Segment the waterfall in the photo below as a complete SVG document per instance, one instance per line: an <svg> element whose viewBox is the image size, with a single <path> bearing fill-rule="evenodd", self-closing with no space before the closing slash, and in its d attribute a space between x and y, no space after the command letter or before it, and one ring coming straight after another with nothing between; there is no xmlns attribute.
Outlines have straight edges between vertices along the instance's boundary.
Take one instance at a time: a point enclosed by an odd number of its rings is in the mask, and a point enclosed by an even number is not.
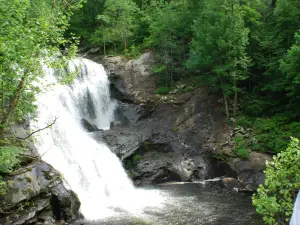
<svg viewBox="0 0 300 225"><path fill-rule="evenodd" d="M80 123L81 119L85 119L91 123L96 125L99 129L109 129L110 123L113 119L113 115L116 103L110 99L109 86L108 78L104 70L103 66L87 59L76 59L70 62L68 69L69 73L79 70L80 73L71 85L62 85L57 82L54 70L45 67L44 70L43 87L47 86L46 90L37 96L37 119L31 123L32 130L44 127L52 122L56 118L58 119L52 127L39 133L35 140L35 145L41 155L43 160L49 163L63 175L65 181L65 185L72 189L78 196L81 202L81 211L86 218L91 219L97 219L111 215L114 209L119 207L128 210L135 209L141 206L143 200L140 198L143 194L136 190L124 170L120 161L110 150L104 143L99 143L92 138L83 128Z"/></svg>

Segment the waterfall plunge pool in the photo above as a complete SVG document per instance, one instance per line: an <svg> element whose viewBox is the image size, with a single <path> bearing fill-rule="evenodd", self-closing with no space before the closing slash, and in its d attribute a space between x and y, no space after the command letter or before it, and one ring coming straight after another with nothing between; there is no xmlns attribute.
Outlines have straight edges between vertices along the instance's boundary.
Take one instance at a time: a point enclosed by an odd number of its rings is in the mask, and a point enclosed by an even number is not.
<svg viewBox="0 0 300 225"><path fill-rule="evenodd" d="M239 193L217 186L211 187L206 187L202 184L192 183L179 184L175 184L165 185L157 187L153 187L150 191L157 190L164 200L164 201L160 207L145 207L142 214L133 214L122 211L116 211L113 216L94 221L84 220L75 222L74 225L160 225L263 225L254 208L251 202L251 196L248 194ZM100 210L98 214L102 214Z"/></svg>

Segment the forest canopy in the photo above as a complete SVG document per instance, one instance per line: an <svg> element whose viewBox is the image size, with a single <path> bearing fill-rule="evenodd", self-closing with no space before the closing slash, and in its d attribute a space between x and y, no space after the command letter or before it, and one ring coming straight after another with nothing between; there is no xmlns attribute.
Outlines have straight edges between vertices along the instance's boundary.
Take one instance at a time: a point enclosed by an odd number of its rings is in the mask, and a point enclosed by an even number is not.
<svg viewBox="0 0 300 225"><path fill-rule="evenodd" d="M88 0L80 10L75 13L71 19L71 26L69 31L80 37L81 45L88 49L94 46L101 47L103 55L122 54L128 57L136 57L144 51L151 50L155 52L157 65L153 69L153 74L159 78L157 93L166 94L178 83L190 80L196 81L196 86L205 86L223 99L224 111L228 118L235 117L238 125L252 127L255 131L255 142L248 144L251 149L269 152L279 152L286 148L291 136L298 136L300 131L300 1L296 0L150 0Z"/></svg>

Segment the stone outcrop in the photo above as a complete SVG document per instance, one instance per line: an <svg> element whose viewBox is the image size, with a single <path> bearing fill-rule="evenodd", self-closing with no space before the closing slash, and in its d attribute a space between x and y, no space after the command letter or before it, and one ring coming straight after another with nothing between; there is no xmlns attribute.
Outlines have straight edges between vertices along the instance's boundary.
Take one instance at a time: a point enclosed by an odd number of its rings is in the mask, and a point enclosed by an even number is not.
<svg viewBox="0 0 300 225"><path fill-rule="evenodd" d="M111 80L113 80L114 87L124 95L129 97L136 102L146 102L150 100L154 96L154 92L156 85L156 77L151 76L153 64L155 63L154 58L154 54L151 52L147 52L143 54L137 59L128 60L120 56L112 57L107 57L102 61L109 75Z"/></svg>
<svg viewBox="0 0 300 225"><path fill-rule="evenodd" d="M27 224L37 224L38 222L48 224L54 224L54 218L60 220L71 221L79 217L79 211L80 203L75 193L65 188L62 178L59 173L46 163L38 160L35 162L13 173L15 174L5 178L11 182L11 184L6 195L0 197L0 224L8 224L12 225Z"/></svg>
<svg viewBox="0 0 300 225"><path fill-rule="evenodd" d="M226 162L218 162L217 165L219 171L223 171L224 174L230 177L236 178L244 186L242 187L250 191L255 191L259 185L264 183L265 176L264 171L266 167L266 161L271 161L273 156L264 153L254 152L250 152L248 160L243 160L238 158L234 158ZM237 187L239 186L234 186Z"/></svg>
<svg viewBox="0 0 300 225"><path fill-rule="evenodd" d="M92 132L99 131L99 129L93 124L92 124L87 120L83 118L82 118L80 122L83 128L88 132Z"/></svg>
<svg viewBox="0 0 300 225"><path fill-rule="evenodd" d="M119 102L115 117L110 130L106 131L94 132L95 138L106 143L122 160L126 169L136 184L153 184L171 181L184 181L203 180L215 176L210 159L210 154L226 127L221 111L221 107L216 98L210 95L204 87L185 94L175 93L167 97L154 94L156 78L150 75L154 62L154 56L150 51L142 55L139 59L129 60L119 57L108 57L102 62L109 73L112 97L116 98Z"/></svg>
<svg viewBox="0 0 300 225"><path fill-rule="evenodd" d="M111 92L113 97L119 100L119 106L116 113L116 121L112 122L111 130L95 133L95 138L106 142L110 147L122 160L131 177L139 184L158 183L166 181L191 181L223 176L227 176L227 180L222 181L224 187L255 189L264 179L263 173L265 160L269 160L270 156L249 151L250 155L249 160L235 159L233 138L242 136L247 139L251 138L251 132L241 127L232 128L228 126L222 113L223 105L215 96L210 95L205 87L195 88L186 93L182 93L175 88L166 96L155 95L156 78L150 74L155 63L155 55L151 52L145 52L140 58L131 60L118 56L99 59L96 54L92 54L88 57L103 64L108 72L111 83ZM229 161L213 159L216 154L225 155Z"/></svg>
<svg viewBox="0 0 300 225"><path fill-rule="evenodd" d="M242 136L249 139L249 132L240 126L232 129L226 124L222 111L222 106L216 97L212 96L205 87L195 89L190 92L182 94L175 92L166 96L154 95L155 79L151 74L151 67L155 64L154 56L151 52L147 52L138 59L130 61L120 57L109 57L103 60L110 77L113 96L120 100L120 105L118 114L122 120L116 117L118 126L104 132L98 132L96 136L107 143L111 148L122 160L131 177L139 184L158 183L170 181L186 181L201 180L218 176L228 176L227 180L222 180L224 187L253 190L264 181L265 161L272 158L268 155L252 151L248 160L237 159L232 152L233 146L230 139L223 147L219 143L228 138ZM228 162L212 160L211 155L221 151L227 151L226 154L232 159ZM125 115L129 108L131 117Z"/></svg>
<svg viewBox="0 0 300 225"><path fill-rule="evenodd" d="M167 181L182 180L184 181L196 179L204 179L209 176L207 168L209 166L204 158L206 157L203 153L196 154L195 149L194 149L183 143L183 141L172 131L171 126L168 122L164 123L160 120L150 117L149 118L138 121L136 123L116 126L107 131L97 132L94 133L94 137L99 140L103 141L108 144L112 151L116 153L123 161L125 167L130 175L136 182L136 184L148 184L159 183Z"/></svg>

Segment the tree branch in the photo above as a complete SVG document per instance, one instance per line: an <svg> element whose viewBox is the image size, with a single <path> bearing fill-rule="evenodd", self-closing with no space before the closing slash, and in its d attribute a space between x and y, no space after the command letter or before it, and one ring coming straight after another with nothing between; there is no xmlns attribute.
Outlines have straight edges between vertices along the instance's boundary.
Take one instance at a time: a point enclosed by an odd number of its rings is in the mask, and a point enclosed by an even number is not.
<svg viewBox="0 0 300 225"><path fill-rule="evenodd" d="M25 138L17 137L19 139L25 140L29 138L36 133L44 130L50 127L55 124L56 120L57 122L58 117L55 117L54 121L50 124L43 128L37 130L31 133L27 136Z"/></svg>
<svg viewBox="0 0 300 225"><path fill-rule="evenodd" d="M55 4L55 0L52 0L51 12L53 15L53 12Z"/></svg>

